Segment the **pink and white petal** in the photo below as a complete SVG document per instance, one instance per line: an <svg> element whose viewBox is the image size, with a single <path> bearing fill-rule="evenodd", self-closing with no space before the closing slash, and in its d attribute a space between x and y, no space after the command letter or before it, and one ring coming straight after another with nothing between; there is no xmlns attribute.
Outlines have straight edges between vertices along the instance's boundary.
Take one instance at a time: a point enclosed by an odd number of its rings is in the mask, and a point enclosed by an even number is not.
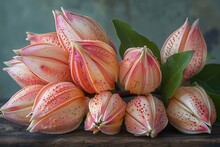
<svg viewBox="0 0 220 147"><path fill-rule="evenodd" d="M187 66L184 71L184 78L187 79L191 78L193 76L201 71L205 64L206 60L207 52L207 48L206 43L201 32L198 24L199 20L196 20L193 24L188 36L184 49L184 51L191 50L195 51L194 52L194 54L191 60Z"/></svg>
<svg viewBox="0 0 220 147"><path fill-rule="evenodd" d="M25 56L18 56L20 57L15 58L21 61L35 74L39 77L48 82L58 82L71 81L71 78L69 66L57 60L50 59L41 57Z"/></svg>
<svg viewBox="0 0 220 147"><path fill-rule="evenodd" d="M28 126L30 123L29 118L25 117L31 112L32 107L28 107L26 108L17 110L8 112L3 111L1 117L13 122L23 125Z"/></svg>
<svg viewBox="0 0 220 147"><path fill-rule="evenodd" d="M26 65L21 62L19 63L18 63L10 67L4 68L2 69L7 72L13 80L15 80L16 83L21 87L29 86L30 85L34 85L38 84L43 85L47 84L47 82L34 74L34 73L29 70Z"/></svg>
<svg viewBox="0 0 220 147"><path fill-rule="evenodd" d="M106 43L109 43L108 39L105 32L104 31L98 23L93 19L87 16L82 15L71 12L62 8L61 8L63 13L68 20L69 20L72 27L80 33L80 36L84 36L81 38L84 40L99 40Z"/></svg>
<svg viewBox="0 0 220 147"><path fill-rule="evenodd" d="M69 21L62 13L62 12L55 10L57 11L53 11L54 18L55 20L56 30L58 37L59 40L62 46L67 52L71 52L72 47L71 42L75 42L74 41L83 39L83 36L81 36L79 31L72 27Z"/></svg>
<svg viewBox="0 0 220 147"><path fill-rule="evenodd" d="M58 39L57 33L56 32L52 32L41 34L39 34L31 32L26 32L27 36L26 40L29 41L30 41L31 44L46 43L48 43L56 46L62 48L62 47Z"/></svg>
<svg viewBox="0 0 220 147"><path fill-rule="evenodd" d="M85 100L81 99L83 100L74 101L71 103L70 103L64 107L62 107L58 110L40 119L35 122L34 121L36 120L33 120L34 123L29 126L30 132L41 132L51 134L61 134L65 133L70 132L78 128L87 112L87 107L85 104Z"/></svg>
<svg viewBox="0 0 220 147"><path fill-rule="evenodd" d="M193 114L186 110L189 110L182 104L174 99L175 100L170 101L168 108L167 107L167 112L169 120L170 123L181 132L189 134L207 133L210 133L211 131L209 127L207 126L205 122L200 119L197 119Z"/></svg>
<svg viewBox="0 0 220 147"><path fill-rule="evenodd" d="M56 46L50 44L44 43L40 43L36 44L30 45L20 49L16 50L14 50L15 53L22 56L29 56L42 57L46 58L60 61L66 64L68 64L68 58L69 58L67 53L62 49Z"/></svg>
<svg viewBox="0 0 220 147"><path fill-rule="evenodd" d="M33 104L36 97L38 93L43 87L43 85L31 85L23 88L17 92L10 98L8 102L3 105L0 110L0 111L4 112L8 112L15 111L29 107L31 107Z"/></svg>
<svg viewBox="0 0 220 147"><path fill-rule="evenodd" d="M174 54L175 53L183 51L186 41L188 34L190 30L190 27L188 22L188 18L187 18L184 24L169 36L163 45L160 54L161 52L161 57L162 63L165 63L168 57Z"/></svg>

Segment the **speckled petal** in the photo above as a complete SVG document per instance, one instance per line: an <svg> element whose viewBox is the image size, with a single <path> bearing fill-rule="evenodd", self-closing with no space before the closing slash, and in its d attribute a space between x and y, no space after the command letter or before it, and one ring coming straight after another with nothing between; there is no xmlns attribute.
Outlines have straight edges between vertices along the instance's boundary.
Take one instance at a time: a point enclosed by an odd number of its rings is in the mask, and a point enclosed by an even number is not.
<svg viewBox="0 0 220 147"><path fill-rule="evenodd" d="M167 111L169 122L180 131L189 134L210 133L211 133L211 127L214 122L215 122L216 118L216 111L213 102L201 87L197 86L193 86L195 87L179 87L176 91L168 106Z"/></svg>
<svg viewBox="0 0 220 147"><path fill-rule="evenodd" d="M21 61L35 74L39 77L48 82L52 82L67 81L71 81L71 78L69 66L60 61L48 58L39 57L29 56L20 56L16 57L16 59Z"/></svg>
<svg viewBox="0 0 220 147"><path fill-rule="evenodd" d="M201 71L205 64L206 60L207 52L207 48L206 43L201 32L198 24L199 20L196 20L193 24L191 29L188 35L188 36L184 50L185 51L189 50L193 50L194 52L194 54L191 60L187 66L184 71L184 78L188 80L189 79L193 76Z"/></svg>
<svg viewBox="0 0 220 147"><path fill-rule="evenodd" d="M40 44L35 44L27 46L23 48L16 50L14 50L15 53L21 56L32 56L46 58L50 59L57 60L66 64L68 64L68 54L60 48L56 46L50 44L44 43L38 43Z"/></svg>
<svg viewBox="0 0 220 147"><path fill-rule="evenodd" d="M21 62L19 63L18 63L6 68L3 68L3 70L7 72L11 77L20 87L24 87L30 85L34 85L39 84L44 85L48 83L42 79L34 74L34 73L29 70L26 65Z"/></svg>
<svg viewBox="0 0 220 147"><path fill-rule="evenodd" d="M28 129L31 132L40 132L50 134L61 134L73 131L74 130L79 127L79 126L82 121L84 116L86 115L87 109L85 109L86 105L85 101L87 101L85 98L84 99L80 99L75 101L69 102L69 103L46 116L39 119L37 119L33 120Z"/></svg>
<svg viewBox="0 0 220 147"><path fill-rule="evenodd" d="M211 131L209 127L202 121L198 118L194 117L194 116L191 112L187 111L189 109L177 101L171 101L168 107L167 112L169 120L170 123L181 132L189 134L207 133L211 133Z"/></svg>
<svg viewBox="0 0 220 147"><path fill-rule="evenodd" d="M168 122L168 119L166 115L165 108L163 104L160 100L150 94L146 96L138 96L131 100L127 105L126 109L125 122L127 131L135 135L136 136L151 136L152 138L157 136L166 126Z"/></svg>
<svg viewBox="0 0 220 147"><path fill-rule="evenodd" d="M72 46L71 47L71 42L75 42L74 41L83 39L83 36L80 36L80 33L72 27L69 20L64 16L62 12L55 10L57 11L53 11L54 18L55 20L56 30L58 37L59 40L62 46L67 52L71 52Z"/></svg>
<svg viewBox="0 0 220 147"><path fill-rule="evenodd" d="M69 20L71 25L74 30L77 30L77 34L78 32L82 38L80 39L87 40L99 40L103 42L108 43L108 39L104 31L98 23L93 19L87 16L82 15L71 12L62 8L61 8L63 13L68 20Z"/></svg>
<svg viewBox="0 0 220 147"><path fill-rule="evenodd" d="M52 32L41 34L39 34L31 32L26 32L27 36L26 40L31 42L29 43L31 44L46 43L54 45L58 47L62 48L62 47L58 39L57 33L56 32Z"/></svg>
<svg viewBox="0 0 220 147"><path fill-rule="evenodd" d="M181 52L184 48L187 37L190 30L190 27L188 22L188 18L187 18L184 24L169 36L163 45L161 51L161 57L162 63L166 63L165 62L169 56L173 55L175 53Z"/></svg>
<svg viewBox="0 0 220 147"><path fill-rule="evenodd" d="M42 117L46 115L55 111L67 103L71 101L74 101L82 98L84 95L82 91L74 85L68 82L62 82L64 83L60 83L54 84L56 83L51 83L43 88L39 93L36 98L33 108L33 113L31 119L31 120L36 119Z"/></svg>

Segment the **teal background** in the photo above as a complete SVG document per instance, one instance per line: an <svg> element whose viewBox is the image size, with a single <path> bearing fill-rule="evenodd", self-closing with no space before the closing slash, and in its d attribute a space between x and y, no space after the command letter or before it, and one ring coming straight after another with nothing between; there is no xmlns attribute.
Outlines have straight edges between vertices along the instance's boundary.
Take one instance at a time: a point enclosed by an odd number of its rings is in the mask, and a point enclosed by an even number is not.
<svg viewBox="0 0 220 147"><path fill-rule="evenodd" d="M220 1L218 0L171 0L103 0L0 0L0 70L4 67L3 61L10 60L15 55L11 49L16 49L21 48L28 44L25 40L26 36L25 32L28 31L40 33L55 31L55 28L53 19L52 10L56 9L60 9L61 6L69 10L89 16L98 21L103 27L118 49L119 46L119 41L116 36L111 19L116 18L120 19L129 23L140 33L144 35L157 44L161 48L162 44L170 34L180 26L181 26L188 16L190 23L200 17L200 26L207 43L209 53L217 58L215 62L220 63ZM14 81L10 78L8 74L1 70L0 71L0 100L10 98L16 91L20 89Z"/></svg>

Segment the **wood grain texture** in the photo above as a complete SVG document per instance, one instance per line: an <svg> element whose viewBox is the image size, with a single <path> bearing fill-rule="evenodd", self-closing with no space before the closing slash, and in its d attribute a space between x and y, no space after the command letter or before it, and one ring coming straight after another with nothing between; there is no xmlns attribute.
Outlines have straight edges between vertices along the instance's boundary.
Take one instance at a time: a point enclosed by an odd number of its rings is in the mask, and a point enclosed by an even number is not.
<svg viewBox="0 0 220 147"><path fill-rule="evenodd" d="M73 132L65 134L59 135L51 135L39 133L30 133L26 130L26 126L22 126L6 120L0 117L0 147L5 146L66 146L70 146L99 147L111 147L111 146L115 147L119 146L121 147L125 146L128 147L132 146L139 147L144 146L153 147L157 146L164 147L171 147L176 146L180 147L191 146L196 147L205 146L209 147L216 146L220 146L220 123L215 123L212 130L212 134L189 135L183 134L179 132L171 126L169 124L156 138L142 137L136 137L126 131L124 126L119 134L111 136L100 133L100 132L94 135L92 132L88 132L83 130L83 124L78 129Z"/></svg>

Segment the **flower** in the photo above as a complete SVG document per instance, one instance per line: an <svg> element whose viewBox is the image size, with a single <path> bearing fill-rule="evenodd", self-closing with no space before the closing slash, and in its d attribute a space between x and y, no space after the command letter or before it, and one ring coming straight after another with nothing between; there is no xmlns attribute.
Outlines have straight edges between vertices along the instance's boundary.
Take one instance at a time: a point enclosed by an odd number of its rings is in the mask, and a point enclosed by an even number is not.
<svg viewBox="0 0 220 147"><path fill-rule="evenodd" d="M71 77L70 70L68 63L68 54L58 47L50 44L44 43L37 43L39 44L35 44L29 45L21 49L15 50L13 51L20 56L13 57L19 61L23 63L30 71L31 72L44 81L49 82L71 81Z"/></svg>
<svg viewBox="0 0 220 147"><path fill-rule="evenodd" d="M120 130L120 128L122 124L125 113L125 110L126 104L118 94L113 94L110 92L105 91L100 93L90 100L89 105L89 111L86 118L85 123L85 130L93 131L94 134L100 131L103 133L110 135L117 134Z"/></svg>
<svg viewBox="0 0 220 147"><path fill-rule="evenodd" d="M28 128L31 132L41 132L51 134L60 134L69 132L75 130L79 126L82 121L88 110L88 100L80 89L73 84L69 82L59 82L57 83L50 83L41 89L41 90L38 94L34 103L31 113L29 114L31 123Z"/></svg>
<svg viewBox="0 0 220 147"><path fill-rule="evenodd" d="M13 95L8 101L8 102L3 105L0 110L2 114L1 117L2 117L11 121L24 125L29 125L29 120L26 116L31 112L33 104L35 100L36 96L41 89L42 89L43 85L31 85L23 88Z"/></svg>
<svg viewBox="0 0 220 147"><path fill-rule="evenodd" d="M167 117L165 108L162 102L157 98L155 97L150 94L146 96L138 96L133 99L127 104L125 118L125 123L127 131L135 135L136 136L151 136L152 138L157 136L159 132L161 132L166 126L168 122L168 118Z"/></svg>
<svg viewBox="0 0 220 147"><path fill-rule="evenodd" d="M70 52L72 47L71 43L75 41L88 40L98 40L108 44L112 44L107 37L105 32L97 22L93 19L87 16L82 15L71 12L61 8L62 10L62 12L61 12L57 10L53 11L54 16L55 20L57 34L61 44L62 44L63 48L66 49L67 52Z"/></svg>
<svg viewBox="0 0 220 147"><path fill-rule="evenodd" d="M136 48L128 48L124 54L124 58L120 63L120 74L119 76L121 85L125 86L125 90L129 90L131 93L138 94L148 94L154 91L160 85L162 77L159 64L156 58L150 50L146 47Z"/></svg>
<svg viewBox="0 0 220 147"><path fill-rule="evenodd" d="M188 22L188 19L186 19L185 23L178 29L170 35L163 45L161 51L161 52L162 63L165 63L168 57L174 54L179 52L183 52L189 50L193 50L194 54L191 60L185 69L183 75L186 80L190 79L193 76L200 72L204 66L206 61L207 51L207 49L205 41L198 25L199 21L198 19L193 23L191 29Z"/></svg>
<svg viewBox="0 0 220 147"><path fill-rule="evenodd" d="M197 86L193 86L195 87L179 87L176 91L173 97L170 101L167 109L167 113L169 120L170 123L177 129L181 132L189 134L207 133L211 133L211 127L214 122L215 122L216 118L216 112L215 107L212 100L201 87Z"/></svg>
<svg viewBox="0 0 220 147"><path fill-rule="evenodd" d="M72 52L70 54L70 65L71 75L73 80L75 84L84 90L89 93L99 93L103 91L109 90L113 90L115 87L115 82L117 82L119 70L119 67L116 53L115 52L111 46L103 42L99 41L85 40L87 41L77 41L73 44L72 48Z"/></svg>

